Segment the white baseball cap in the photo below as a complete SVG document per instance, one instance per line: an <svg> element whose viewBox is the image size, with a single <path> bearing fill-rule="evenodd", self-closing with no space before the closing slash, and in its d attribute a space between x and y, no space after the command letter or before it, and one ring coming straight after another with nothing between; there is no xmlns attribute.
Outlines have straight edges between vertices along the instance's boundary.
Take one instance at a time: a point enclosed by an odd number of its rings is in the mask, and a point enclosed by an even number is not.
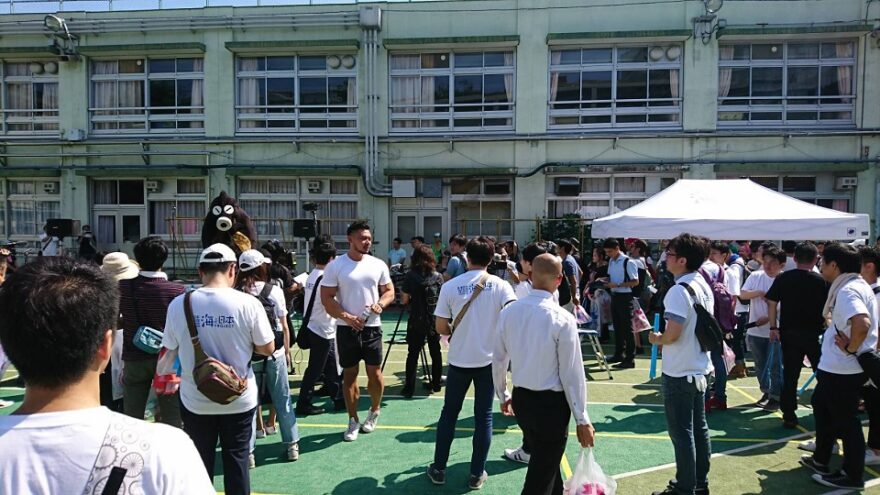
<svg viewBox="0 0 880 495"><path fill-rule="evenodd" d="M206 263L212 263L235 262L237 261L235 254L229 246L221 243L216 243L203 250L200 255L199 260L199 264Z"/></svg>
<svg viewBox="0 0 880 495"><path fill-rule="evenodd" d="M251 249L253 250L248 250L242 253L238 261L238 265L241 272L247 272L257 268L264 264L270 264L272 263L271 259L265 257L261 251Z"/></svg>

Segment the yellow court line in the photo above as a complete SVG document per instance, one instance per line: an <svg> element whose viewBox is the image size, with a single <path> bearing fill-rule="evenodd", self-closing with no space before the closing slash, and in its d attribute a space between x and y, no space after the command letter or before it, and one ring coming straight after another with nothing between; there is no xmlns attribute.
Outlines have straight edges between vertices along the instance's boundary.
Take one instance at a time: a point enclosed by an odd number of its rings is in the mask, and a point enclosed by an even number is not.
<svg viewBox="0 0 880 495"><path fill-rule="evenodd" d="M573 473L565 453L564 452L561 461L561 465L564 476L567 479L571 478Z"/></svg>
<svg viewBox="0 0 880 495"><path fill-rule="evenodd" d="M752 396L738 387L734 385L728 384L729 386L750 400L757 402L757 400ZM865 466L865 471L872 476L876 478L880 477L880 473L869 467ZM804 433L809 433L811 432L799 424L798 423L797 428ZM778 411L774 412L774 414L782 419L782 414Z"/></svg>

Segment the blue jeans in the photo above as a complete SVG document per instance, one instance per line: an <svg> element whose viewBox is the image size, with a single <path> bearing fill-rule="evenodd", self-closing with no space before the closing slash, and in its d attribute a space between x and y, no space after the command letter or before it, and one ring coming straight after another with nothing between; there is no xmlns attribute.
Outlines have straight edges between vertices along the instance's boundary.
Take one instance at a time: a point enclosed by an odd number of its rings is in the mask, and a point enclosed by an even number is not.
<svg viewBox="0 0 880 495"><path fill-rule="evenodd" d="M715 398L719 400L726 401L726 391L727 375L726 364L723 357L723 349L719 349L716 351L712 351L710 355L715 372L714 381L713 385L707 387L705 394L705 399L707 400L714 394Z"/></svg>
<svg viewBox="0 0 880 495"><path fill-rule="evenodd" d="M286 444L298 442L300 438L295 414L290 395L286 363L283 352L277 352L262 363L254 363L254 373L261 373L261 366L265 366L265 374L263 378L265 385L272 399L272 404L275 408L281 436L282 442ZM251 440L251 451L253 451L255 439L255 434ZM256 430L256 418L254 416L253 429Z"/></svg>
<svg viewBox="0 0 880 495"><path fill-rule="evenodd" d="M442 470L446 469L451 445L454 438L456 423L467 392L473 382L475 390L474 405L474 430L470 474L478 477L483 473L491 443L493 422L492 407L494 392L491 365L478 368L464 368L448 365L445 399L437 429L433 467Z"/></svg>
<svg viewBox="0 0 880 495"><path fill-rule="evenodd" d="M678 494L693 495L696 488L708 488L708 474L710 467L711 448L704 407L703 393L698 390L695 382L689 382L688 377L676 378L663 374L661 384L668 432L673 444L676 464L676 476L675 489Z"/></svg>
<svg viewBox="0 0 880 495"><path fill-rule="evenodd" d="M779 341L771 344L769 338L758 337L751 335L746 337L755 362L755 368L759 382L761 392L773 400L780 400L783 381L781 347ZM772 344L772 361L770 354ZM770 369L768 373L767 368L768 365Z"/></svg>

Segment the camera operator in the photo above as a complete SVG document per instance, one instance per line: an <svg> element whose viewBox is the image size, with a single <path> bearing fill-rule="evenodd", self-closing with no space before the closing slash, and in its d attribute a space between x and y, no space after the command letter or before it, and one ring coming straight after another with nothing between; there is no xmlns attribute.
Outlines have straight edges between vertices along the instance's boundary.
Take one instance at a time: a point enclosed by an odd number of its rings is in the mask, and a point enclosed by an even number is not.
<svg viewBox="0 0 880 495"><path fill-rule="evenodd" d="M493 274L509 283L514 288L516 288L520 280L518 271L517 271L515 262L509 260L506 250L503 244L497 244L495 247L495 252L492 263L488 266L488 271Z"/></svg>

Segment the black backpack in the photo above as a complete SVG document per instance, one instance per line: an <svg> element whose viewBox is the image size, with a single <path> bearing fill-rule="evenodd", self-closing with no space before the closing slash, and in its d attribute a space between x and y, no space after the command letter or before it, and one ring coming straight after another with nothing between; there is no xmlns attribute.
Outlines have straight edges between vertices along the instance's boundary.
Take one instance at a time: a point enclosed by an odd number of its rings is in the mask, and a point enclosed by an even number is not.
<svg viewBox="0 0 880 495"><path fill-rule="evenodd" d="M425 309L424 313L420 315L422 321L423 327L430 336L436 334L435 321L434 313L436 308L443 280L439 274L435 273L424 278L421 285L425 304Z"/></svg>
<svg viewBox="0 0 880 495"><path fill-rule="evenodd" d="M563 275L561 282L558 287L559 297L559 305L563 306L567 304L571 301L572 297L570 284L567 276Z"/></svg>
<svg viewBox="0 0 880 495"><path fill-rule="evenodd" d="M698 340L701 350L705 352L717 351L721 349L724 338L724 332L713 314L709 312L702 304L698 303L696 292L689 284L683 282L676 284L684 287L690 295L693 301L692 305L696 313L697 318L695 328L695 334Z"/></svg>
<svg viewBox="0 0 880 495"><path fill-rule="evenodd" d="M646 280L648 276L648 272L644 268L638 267L638 285L631 288L631 293L634 298L639 299L642 295ZM631 280L628 275L627 270L627 266L630 261L628 257L624 259L623 273L624 271L624 283L628 282Z"/></svg>
<svg viewBox="0 0 880 495"><path fill-rule="evenodd" d="M278 323L278 319L276 315L276 306L274 301L270 296L272 290L275 285L267 281L259 294L255 296L260 302L262 304L267 316L272 330L275 337L275 344L276 350L283 347L283 332Z"/></svg>

